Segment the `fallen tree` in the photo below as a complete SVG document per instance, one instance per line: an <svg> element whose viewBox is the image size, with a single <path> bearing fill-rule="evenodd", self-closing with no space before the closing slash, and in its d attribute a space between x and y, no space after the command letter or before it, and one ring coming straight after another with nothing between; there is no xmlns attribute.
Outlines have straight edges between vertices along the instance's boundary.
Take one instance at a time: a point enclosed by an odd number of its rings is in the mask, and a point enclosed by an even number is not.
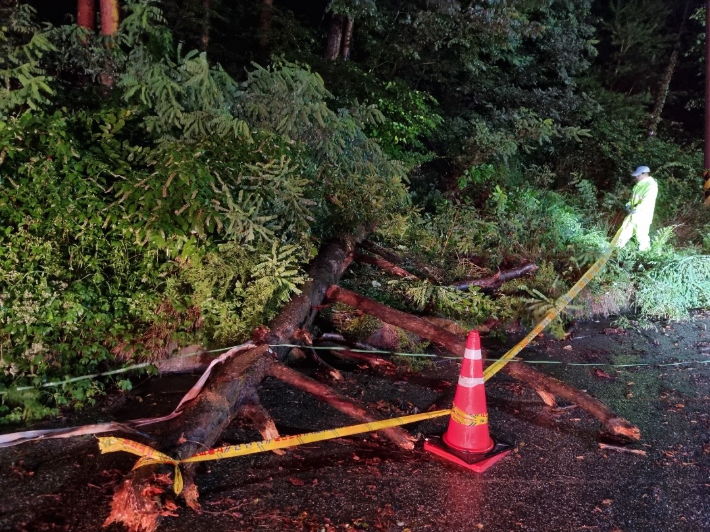
<svg viewBox="0 0 710 532"><path fill-rule="evenodd" d="M288 352L288 346L276 347L272 350L267 346L288 343L295 338L310 342L307 332L325 297L353 306L386 322L414 332L457 354L463 353L465 340L423 319L390 308L337 287L337 283L351 261L358 238L345 241L334 241L327 243L309 269L310 279L271 323L269 328L255 330L255 346L228 358L214 370L201 394L187 405L182 415L171 421L162 435L150 445L175 458L182 459L214 446L223 431L235 416L242 415L252 422L265 439L278 437L276 426L266 410L260 405L257 390L265 376L271 376L313 395L333 407L360 421L370 422L377 419L360 403L339 394L326 385L304 376L281 364ZM116 489L105 524L120 523L133 532L154 532L163 516L173 515L177 507L170 493L169 467L155 465L143 467L129 473ZM555 395L576 403L596 417L610 433L636 439L640 437L638 429L590 396L521 363L506 365L505 373L532 386L548 404L553 404ZM185 484L183 495L189 507L197 509L199 493L194 480L194 465L188 465L183 471ZM413 438L402 428L390 428L383 434L401 448L413 449Z"/></svg>
<svg viewBox="0 0 710 532"><path fill-rule="evenodd" d="M613 412L605 405L588 394L552 377L539 372L523 362L518 361L507 365L501 370L510 376L531 386L549 406L554 404L554 396L560 397L577 405L599 420L607 431L612 435L634 440L640 439L640 432L638 428ZM465 348L465 338L446 331L426 320L392 308L335 285L327 289L328 301L337 302L354 307L385 322L402 328L412 332L443 347L453 353L459 355L463 353Z"/></svg>
<svg viewBox="0 0 710 532"><path fill-rule="evenodd" d="M357 238L346 241L333 241L326 244L309 269L310 279L272 322L260 345L228 359L214 370L203 390L185 409L182 415L171 422L157 442L151 442L152 446L173 457L182 459L213 446L235 415L242 413L254 422L264 437L271 438L278 436L275 426L267 412L259 405L257 387L268 374L317 396L335 408L362 421L376 421L359 402L341 396L326 386L285 368L277 361L286 355L288 348L269 349L268 344L288 343L300 326L309 323L324 297L327 287L338 281L352 259L352 254ZM104 524L119 523L124 525L132 532L151 532L156 530L162 517L172 515L176 506L169 493L168 467L163 466L146 466L133 471L117 486L111 504L111 512ZM198 508L198 490L194 482L194 466L184 467L185 486L182 494L191 508ZM404 449L413 449L413 440L405 430L393 427L383 434Z"/></svg>

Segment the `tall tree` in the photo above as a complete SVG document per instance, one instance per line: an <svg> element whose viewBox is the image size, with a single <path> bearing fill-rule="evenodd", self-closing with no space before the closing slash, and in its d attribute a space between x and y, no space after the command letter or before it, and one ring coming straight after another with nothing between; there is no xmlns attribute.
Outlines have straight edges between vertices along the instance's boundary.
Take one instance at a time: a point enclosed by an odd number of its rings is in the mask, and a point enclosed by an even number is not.
<svg viewBox="0 0 710 532"><path fill-rule="evenodd" d="M95 6L95 0L78 0L77 5L77 25L93 32L95 29L95 21L96 17Z"/></svg>
<svg viewBox="0 0 710 532"><path fill-rule="evenodd" d="M341 55L344 60L349 60L351 50L352 42L353 31L354 21L352 17L346 17L344 21L342 40L341 47Z"/></svg>
<svg viewBox="0 0 710 532"><path fill-rule="evenodd" d="M260 24L259 41L260 47L263 53L267 52L269 48L271 39L271 34L273 14L273 0L262 0L262 6L260 14Z"/></svg>
<svg viewBox="0 0 710 532"><path fill-rule="evenodd" d="M705 206L710 205L710 0L707 0L706 5L705 36L705 130L704 161L704 175L705 181L704 185L705 195Z"/></svg>
<svg viewBox="0 0 710 532"><path fill-rule="evenodd" d="M100 0L101 26L102 35L107 36L111 36L115 35L118 29L119 21L119 0Z"/></svg>
<svg viewBox="0 0 710 532"><path fill-rule="evenodd" d="M344 21L342 16L332 13L324 57L325 60L331 61L337 59L340 55L343 33Z"/></svg>
<svg viewBox="0 0 710 532"><path fill-rule="evenodd" d="M209 44L210 34L210 30L211 4L211 0L202 0L202 32L200 42L200 48L202 52L207 51Z"/></svg>
<svg viewBox="0 0 710 532"><path fill-rule="evenodd" d="M681 44L683 35L688 18L688 14L690 6L690 0L686 0L680 27L667 68L661 81L659 89L652 112L650 117L648 135L654 136L662 114L669 90L670 84L676 67Z"/></svg>

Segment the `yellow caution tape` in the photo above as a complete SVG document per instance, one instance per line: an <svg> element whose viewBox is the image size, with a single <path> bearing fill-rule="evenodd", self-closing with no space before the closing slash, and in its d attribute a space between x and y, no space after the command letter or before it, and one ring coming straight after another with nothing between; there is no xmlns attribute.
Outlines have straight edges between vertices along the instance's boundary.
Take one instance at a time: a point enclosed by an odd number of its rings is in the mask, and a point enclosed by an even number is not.
<svg viewBox="0 0 710 532"><path fill-rule="evenodd" d="M122 451L141 456L132 469L155 464L167 464L175 466L175 474L173 488L175 493L179 494L183 488L183 478L178 464L217 460L242 456L301 445L363 433L389 428L452 414L450 409L446 409L400 417L297 435L283 437L255 442L221 447L202 452L185 459L177 460L148 446L124 438L112 437L98 437L101 452L105 453Z"/></svg>
<svg viewBox="0 0 710 532"><path fill-rule="evenodd" d="M489 423L488 422L488 412L473 414L469 414L460 409L455 404L451 411L451 419L461 425L470 426L475 426Z"/></svg>
<svg viewBox="0 0 710 532"><path fill-rule="evenodd" d="M499 371L513 358L523 349L550 323L554 320L557 316L601 270L612 255L622 231L630 221L631 217L627 216L611 242L609 249L595 262L565 295L558 298L555 303L555 307L548 312L545 316L525 337L498 360L487 367L484 372L484 380L488 380Z"/></svg>

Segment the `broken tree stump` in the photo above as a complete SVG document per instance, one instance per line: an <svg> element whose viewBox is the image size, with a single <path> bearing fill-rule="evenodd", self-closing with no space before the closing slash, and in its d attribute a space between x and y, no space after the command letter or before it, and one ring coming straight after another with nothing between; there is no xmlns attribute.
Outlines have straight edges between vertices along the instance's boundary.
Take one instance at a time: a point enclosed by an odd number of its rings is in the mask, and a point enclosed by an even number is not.
<svg viewBox="0 0 710 532"><path fill-rule="evenodd" d="M544 398L552 394L576 404L600 421L604 427L610 434L634 440L640 439L640 430L628 421L612 412L608 407L588 394L534 369L523 362L519 361L508 364L501 370L510 376L529 385ZM423 319L392 308L337 286L331 286L327 291L328 300L342 303L354 307L383 321L414 332L420 336L438 344L457 355L462 355L465 348L465 339L442 329Z"/></svg>

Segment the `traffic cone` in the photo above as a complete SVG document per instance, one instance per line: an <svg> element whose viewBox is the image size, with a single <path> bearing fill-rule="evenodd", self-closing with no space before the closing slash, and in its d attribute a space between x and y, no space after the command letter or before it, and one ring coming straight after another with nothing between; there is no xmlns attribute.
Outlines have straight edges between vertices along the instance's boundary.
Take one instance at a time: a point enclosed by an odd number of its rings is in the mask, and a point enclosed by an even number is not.
<svg viewBox="0 0 710 532"><path fill-rule="evenodd" d="M453 403L448 429L442 438L428 438L424 445L425 450L476 472L483 472L505 456L512 450L512 446L493 439L489 432L484 383L480 337L478 331L471 331L468 337L463 362Z"/></svg>

